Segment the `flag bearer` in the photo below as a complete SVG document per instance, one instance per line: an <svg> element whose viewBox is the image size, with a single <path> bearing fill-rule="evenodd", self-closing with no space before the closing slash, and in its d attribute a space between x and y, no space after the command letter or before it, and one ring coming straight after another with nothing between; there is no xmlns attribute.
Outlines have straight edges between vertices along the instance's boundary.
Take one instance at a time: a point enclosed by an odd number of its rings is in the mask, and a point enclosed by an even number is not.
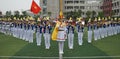
<svg viewBox="0 0 120 59"><path fill-rule="evenodd" d="M57 23L55 28L58 29L57 38L58 43L59 47L59 54L63 54L64 52L63 53L64 46L64 42L66 38L66 32L67 28L66 30L66 25L64 21L62 20L64 19L59 19L59 21Z"/></svg>
<svg viewBox="0 0 120 59"><path fill-rule="evenodd" d="M73 48L74 42L73 44L74 40L74 26L72 24L73 20L72 22L72 18L70 18L68 22L69 22L68 26L67 27L68 39L68 45L69 49L73 49Z"/></svg>

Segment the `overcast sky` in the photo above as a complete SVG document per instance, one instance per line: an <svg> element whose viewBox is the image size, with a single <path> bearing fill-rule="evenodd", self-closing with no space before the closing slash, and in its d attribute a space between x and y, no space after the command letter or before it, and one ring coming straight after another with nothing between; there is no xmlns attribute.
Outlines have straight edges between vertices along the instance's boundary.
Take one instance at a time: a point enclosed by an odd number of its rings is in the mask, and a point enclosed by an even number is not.
<svg viewBox="0 0 120 59"><path fill-rule="evenodd" d="M0 0L0 12L1 10L4 14L6 11L10 11L11 9L12 12L17 10L21 11L30 9L32 1L33 0ZM39 4L39 0L35 0L36 3Z"/></svg>

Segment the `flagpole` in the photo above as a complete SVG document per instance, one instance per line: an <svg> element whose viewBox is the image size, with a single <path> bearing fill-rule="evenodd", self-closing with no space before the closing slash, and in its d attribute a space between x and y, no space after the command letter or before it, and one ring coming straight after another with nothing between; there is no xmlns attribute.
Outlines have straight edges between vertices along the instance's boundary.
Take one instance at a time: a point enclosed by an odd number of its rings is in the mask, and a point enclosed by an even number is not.
<svg viewBox="0 0 120 59"><path fill-rule="evenodd" d="M63 0L59 0L59 16L60 20L62 20L63 14ZM63 59L63 55L59 53L59 59ZM59 41L58 43L60 43Z"/></svg>
<svg viewBox="0 0 120 59"><path fill-rule="evenodd" d="M59 0L59 18L62 19L63 17L63 0Z"/></svg>

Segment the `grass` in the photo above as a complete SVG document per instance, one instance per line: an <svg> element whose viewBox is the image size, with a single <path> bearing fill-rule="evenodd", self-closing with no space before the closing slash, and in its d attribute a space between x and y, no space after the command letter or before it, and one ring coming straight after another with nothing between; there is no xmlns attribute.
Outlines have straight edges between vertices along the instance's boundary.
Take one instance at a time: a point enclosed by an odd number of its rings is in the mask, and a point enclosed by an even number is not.
<svg viewBox="0 0 120 59"><path fill-rule="evenodd" d="M68 47L67 39L65 42L64 51L64 52L63 56L66 57L77 57L92 56L120 56L120 34L108 37L95 41L93 39L92 43L87 43L87 33L86 30L83 38L84 41L82 46L79 46L78 43L77 39L77 35L75 32L74 45L74 49L70 50ZM41 46L37 46L36 43L35 37L34 39L34 43L29 43L20 39L12 37L12 36L2 34L1 32L0 34L0 56L28 56L43 57L56 57L60 56L58 54L58 45L56 41L51 41L51 46L49 50L46 50L45 48L44 39L42 39L42 44ZM103 59L120 59L120 58L100 58ZM8 59L16 59L14 58L5 58ZM6 59L4 58L0 58L1 59Z"/></svg>

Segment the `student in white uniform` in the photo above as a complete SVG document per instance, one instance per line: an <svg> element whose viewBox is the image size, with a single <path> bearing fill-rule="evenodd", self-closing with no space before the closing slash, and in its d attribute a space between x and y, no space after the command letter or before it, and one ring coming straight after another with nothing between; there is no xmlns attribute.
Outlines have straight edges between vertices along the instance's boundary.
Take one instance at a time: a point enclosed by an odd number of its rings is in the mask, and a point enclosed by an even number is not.
<svg viewBox="0 0 120 59"><path fill-rule="evenodd" d="M47 49L51 48L50 47L50 42L51 34L52 26L50 24L49 20L45 20L45 24L43 28L45 30L43 31L44 35L45 45L46 50Z"/></svg>
<svg viewBox="0 0 120 59"><path fill-rule="evenodd" d="M95 18L93 26L94 30L93 29L94 33L94 40L98 40L98 31L97 22L97 18Z"/></svg>
<svg viewBox="0 0 120 59"><path fill-rule="evenodd" d="M88 43L91 43L92 41L92 29L91 18L90 18L87 25L88 29Z"/></svg>
<svg viewBox="0 0 120 59"><path fill-rule="evenodd" d="M58 30L57 41L58 41L59 49L59 54L63 54L64 52L63 53L64 46L64 42L66 38L66 26L63 20L61 19L59 19L60 24L57 26Z"/></svg>
<svg viewBox="0 0 120 59"><path fill-rule="evenodd" d="M72 20L69 20L69 23L67 27L68 40L68 45L69 49L73 49L74 41L74 32L75 28L74 30L74 25L72 25Z"/></svg>
<svg viewBox="0 0 120 59"><path fill-rule="evenodd" d="M36 40L37 46L40 46L41 45L42 33L43 26L39 18L38 18L37 22L38 20L38 24L36 24Z"/></svg>
<svg viewBox="0 0 120 59"><path fill-rule="evenodd" d="M76 30L78 34L78 44L81 45L83 44L83 38L84 26L85 22L83 21L81 17L76 19L78 20L76 23Z"/></svg>

